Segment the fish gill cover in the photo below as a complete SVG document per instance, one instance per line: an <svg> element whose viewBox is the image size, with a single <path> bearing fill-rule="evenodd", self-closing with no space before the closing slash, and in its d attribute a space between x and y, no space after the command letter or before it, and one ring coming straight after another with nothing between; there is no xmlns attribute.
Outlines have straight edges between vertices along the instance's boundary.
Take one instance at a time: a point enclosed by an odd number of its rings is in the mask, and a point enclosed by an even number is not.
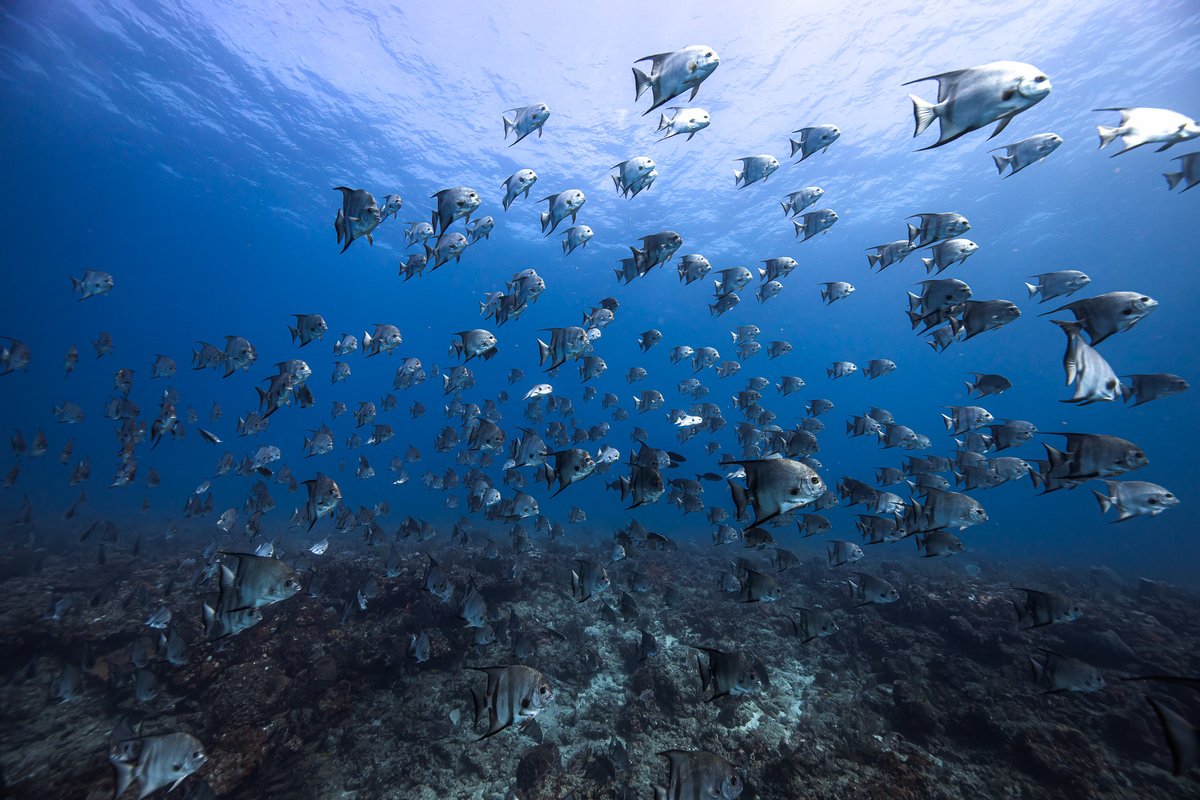
<svg viewBox="0 0 1200 800"><path fill-rule="evenodd" d="M457 9L414 5L76 2L7 4L0 12L4 266L0 318L0 409L11 435L0 498L0 793L14 797L572 798L877 796L958 798L1000 791L1026 797L1195 797L1197 650L1195 396L1200 143L1196 9L1177 3L872 3L835 7L521 3Z"/></svg>

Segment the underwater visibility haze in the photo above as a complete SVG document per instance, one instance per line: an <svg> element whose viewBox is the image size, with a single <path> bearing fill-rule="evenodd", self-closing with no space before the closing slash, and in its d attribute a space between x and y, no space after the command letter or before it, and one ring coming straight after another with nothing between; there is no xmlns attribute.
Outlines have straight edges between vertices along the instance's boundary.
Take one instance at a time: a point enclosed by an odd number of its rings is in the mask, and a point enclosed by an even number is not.
<svg viewBox="0 0 1200 800"><path fill-rule="evenodd" d="M1194 2L556 3L475 4L13 1L0 8L4 277L0 309L0 411L12 442L0 468L0 794L13 797L446 798L1182 798L1199 796L1200 556L1195 519L1200 223L1200 10Z"/></svg>

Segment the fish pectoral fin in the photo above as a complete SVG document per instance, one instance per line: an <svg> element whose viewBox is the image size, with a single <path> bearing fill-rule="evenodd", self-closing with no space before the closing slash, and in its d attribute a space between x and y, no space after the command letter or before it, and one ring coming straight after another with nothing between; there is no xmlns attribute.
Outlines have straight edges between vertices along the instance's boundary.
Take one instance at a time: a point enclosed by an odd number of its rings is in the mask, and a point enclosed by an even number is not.
<svg viewBox="0 0 1200 800"><path fill-rule="evenodd" d="M1014 118L1017 112L1014 111L1000 118L997 126L988 138L990 139L1000 134Z"/></svg>

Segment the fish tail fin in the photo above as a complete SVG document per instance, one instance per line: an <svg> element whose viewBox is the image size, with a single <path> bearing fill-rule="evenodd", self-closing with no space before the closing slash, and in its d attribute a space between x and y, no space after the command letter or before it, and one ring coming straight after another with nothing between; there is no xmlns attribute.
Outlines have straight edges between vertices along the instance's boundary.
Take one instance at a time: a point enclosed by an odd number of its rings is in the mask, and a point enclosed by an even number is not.
<svg viewBox="0 0 1200 800"><path fill-rule="evenodd" d="M73 291L79 291L83 284L82 280L79 279L73 276L70 276ZM1173 189L1173 183L1172 186Z"/></svg>
<svg viewBox="0 0 1200 800"><path fill-rule="evenodd" d="M365 354L371 347L374 340L369 331L364 331L362 339L362 347Z"/></svg>
<svg viewBox="0 0 1200 800"><path fill-rule="evenodd" d="M509 120L507 117L502 116L504 127L504 136L506 139L510 132L514 130L515 126L514 122Z"/></svg>
<svg viewBox="0 0 1200 800"><path fill-rule="evenodd" d="M993 155L992 157L1000 175L1004 173L1005 168L1013 164L1015 159L1006 155Z"/></svg>
<svg viewBox="0 0 1200 800"><path fill-rule="evenodd" d="M1031 299L1037 295L1040 290L1040 287L1036 285L1028 283L1025 283L1025 287L1027 288L1029 295Z"/></svg>
<svg viewBox="0 0 1200 800"><path fill-rule="evenodd" d="M792 213L794 206L790 203L785 201L780 203L781 204L785 217Z"/></svg>
<svg viewBox="0 0 1200 800"><path fill-rule="evenodd" d="M799 236L805 232L805 224L796 220L793 220L793 223L796 235Z"/></svg>
<svg viewBox="0 0 1200 800"><path fill-rule="evenodd" d="M947 415L943 414L941 416L943 420L945 428L948 430L952 430L955 427L953 418Z"/></svg>
<svg viewBox="0 0 1200 800"><path fill-rule="evenodd" d="M966 389L968 397L970 397L973 391L977 389L977 384L969 381L964 381L964 385Z"/></svg>
<svg viewBox="0 0 1200 800"><path fill-rule="evenodd" d="M907 227L908 231L908 239L910 244L913 244L918 238L921 232L920 229L910 223Z"/></svg>
<svg viewBox="0 0 1200 800"><path fill-rule="evenodd" d="M670 121L666 114L661 114L660 120L657 131L667 130L670 126Z"/></svg>
<svg viewBox="0 0 1200 800"><path fill-rule="evenodd" d="M1104 126L1097 126L1100 143L1098 149L1102 149L1112 142L1118 135L1119 128Z"/></svg>
<svg viewBox="0 0 1200 800"><path fill-rule="evenodd" d="M1150 696L1148 699L1162 727L1173 757L1173 774L1178 777L1184 775L1195 763L1200 753L1200 738L1195 727L1185 719Z"/></svg>
<svg viewBox="0 0 1200 800"><path fill-rule="evenodd" d="M794 156L796 152L802 150L804 144L795 140L789 139L790 146L791 150L789 157Z"/></svg>
<svg viewBox="0 0 1200 800"><path fill-rule="evenodd" d="M652 81L650 76L636 67L633 67L632 70L635 82L635 101L638 100L645 91L652 88Z"/></svg>
<svg viewBox="0 0 1200 800"><path fill-rule="evenodd" d="M291 338L293 345L297 339L299 335L298 327L287 326L291 335Z"/></svg>
<svg viewBox="0 0 1200 800"><path fill-rule="evenodd" d="M1113 504L1111 498L1107 495L1097 490L1093 490L1093 493L1097 500L1102 514L1107 513Z"/></svg>
<svg viewBox="0 0 1200 800"><path fill-rule="evenodd" d="M615 187L620 194L623 191L619 176L614 175L609 177L611 177Z"/></svg>
<svg viewBox="0 0 1200 800"><path fill-rule="evenodd" d="M1163 174L1168 184L1169 189L1173 190L1183 178L1183 172L1169 173L1165 173Z"/></svg>
<svg viewBox="0 0 1200 800"><path fill-rule="evenodd" d="M543 234L547 234L551 219L551 216L549 212L541 212L540 215L541 229Z"/></svg>
<svg viewBox="0 0 1200 800"><path fill-rule="evenodd" d="M545 363L546 360L550 358L551 354L551 346L539 339L537 341L539 353L539 366Z"/></svg>
<svg viewBox="0 0 1200 800"><path fill-rule="evenodd" d="M914 137L919 135L926 130L939 115L938 107L910 93L909 97L913 104L913 110L915 126Z"/></svg>
<svg viewBox="0 0 1200 800"><path fill-rule="evenodd" d="M936 267L936 259L931 257L929 258L922 258L920 259L924 266L926 270L927 274L932 274Z"/></svg>
<svg viewBox="0 0 1200 800"><path fill-rule="evenodd" d="M744 172L742 171L734 170L733 172L735 179L735 188L743 180L744 176Z"/></svg>
<svg viewBox="0 0 1200 800"><path fill-rule="evenodd" d="M867 254L870 269L878 265L881 259L881 256L877 254Z"/></svg>

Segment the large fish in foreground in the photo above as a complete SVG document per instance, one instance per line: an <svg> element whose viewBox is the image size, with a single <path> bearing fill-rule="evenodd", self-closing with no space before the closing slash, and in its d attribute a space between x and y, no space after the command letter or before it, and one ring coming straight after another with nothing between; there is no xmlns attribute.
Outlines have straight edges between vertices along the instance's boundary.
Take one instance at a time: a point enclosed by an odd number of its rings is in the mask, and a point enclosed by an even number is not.
<svg viewBox="0 0 1200 800"><path fill-rule="evenodd" d="M187 733L175 733L157 736L120 738L121 734L115 730L108 759L116 771L116 787L114 797L120 797L136 780L139 800L146 797L163 787L170 785L169 791L174 789L187 777L201 768L207 759L202 743Z"/></svg>
<svg viewBox="0 0 1200 800"><path fill-rule="evenodd" d="M644 57L636 62L651 61L650 70L646 72L636 67L632 67L635 81L636 101L649 88L652 92L653 103L643 114L647 114L679 95L690 89L689 101L695 99L700 85L720 64L719 55L711 48L701 45L692 45L678 51Z"/></svg>
<svg viewBox="0 0 1200 800"><path fill-rule="evenodd" d="M802 462L784 458L722 462L726 464L737 464L744 468L747 484L745 488L728 480L739 519L743 516L747 505L752 505L755 512L755 525L757 526L793 509L812 503L825 492L826 486L816 471Z"/></svg>
<svg viewBox="0 0 1200 800"><path fill-rule="evenodd" d="M937 104L932 104L914 95L909 95L912 102L915 122L914 137L920 135L936 120L940 120L939 140L921 150L939 147L993 122L999 122L989 138L999 135L1015 116L1044 99L1051 90L1051 81L1042 71L1030 64L1010 61L997 61L975 67L938 74L907 82L903 86L930 80L938 80L939 87Z"/></svg>
<svg viewBox="0 0 1200 800"><path fill-rule="evenodd" d="M744 784L737 770L729 761L714 753L703 751L670 750L658 753L668 760L669 772L666 786L657 785L653 786L654 800L679 800L697 798L720 800L733 800L741 795Z"/></svg>
<svg viewBox="0 0 1200 800"><path fill-rule="evenodd" d="M471 690L477 725L482 714L486 713L488 721L488 730L479 740L486 739L514 724L526 725L553 700L554 694L546 678L535 669L522 665L512 665L481 668L470 668L487 674L486 688L481 692L473 686Z"/></svg>

